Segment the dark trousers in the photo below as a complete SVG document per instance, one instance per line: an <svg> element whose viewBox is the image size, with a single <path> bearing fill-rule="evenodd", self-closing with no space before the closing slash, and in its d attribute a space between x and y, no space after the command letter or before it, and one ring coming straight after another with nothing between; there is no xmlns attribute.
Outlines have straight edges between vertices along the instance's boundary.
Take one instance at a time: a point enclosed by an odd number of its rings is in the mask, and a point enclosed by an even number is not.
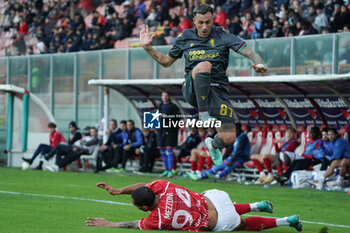
<svg viewBox="0 0 350 233"><path fill-rule="evenodd" d="M328 167L331 163L332 162L327 159L325 157L324 160L322 162L321 169L319 170L325 171L323 170L327 170Z"/></svg>
<svg viewBox="0 0 350 233"><path fill-rule="evenodd" d="M53 148L49 145L45 144L40 144L35 151L31 159L32 163L36 157L40 154L44 155L45 154L49 153Z"/></svg>
<svg viewBox="0 0 350 233"><path fill-rule="evenodd" d="M294 160L291 164L287 170L283 175L289 179L293 171L298 170L305 170L309 168L311 166L316 165L321 163L321 161L317 159L303 159L301 160Z"/></svg>
<svg viewBox="0 0 350 233"><path fill-rule="evenodd" d="M59 144L51 150L47 155L46 158L47 160L51 159L54 155L60 156L66 154L67 154L72 151L72 148L74 148L70 145L63 144Z"/></svg>
<svg viewBox="0 0 350 233"><path fill-rule="evenodd" d="M128 160L130 156L135 154L135 148L131 148L128 150L124 150L123 148L123 152L119 154L123 154L122 155L121 161L122 167L123 168L125 169L127 161ZM120 158L117 159L120 160Z"/></svg>
<svg viewBox="0 0 350 233"><path fill-rule="evenodd" d="M62 168L66 166L76 160L80 158L81 153L72 150L68 151L69 150L65 151L68 153L64 154L60 154L56 156L56 165L60 168Z"/></svg>
<svg viewBox="0 0 350 233"><path fill-rule="evenodd" d="M155 160L155 158L160 156L160 153L158 149L156 148L144 148L144 152L142 154L141 152L140 161L140 171L143 172L152 172Z"/></svg>
<svg viewBox="0 0 350 233"><path fill-rule="evenodd" d="M107 149L99 154L101 158L101 163L102 161L106 164L105 165L103 168L101 164L100 170L104 170L112 167L113 165L114 150L113 146L109 145Z"/></svg>
<svg viewBox="0 0 350 233"><path fill-rule="evenodd" d="M117 168L118 168L118 166L122 161L123 155L123 151L124 151L123 147L120 146L120 147L115 148L113 152L113 156L114 155L112 159L112 167Z"/></svg>

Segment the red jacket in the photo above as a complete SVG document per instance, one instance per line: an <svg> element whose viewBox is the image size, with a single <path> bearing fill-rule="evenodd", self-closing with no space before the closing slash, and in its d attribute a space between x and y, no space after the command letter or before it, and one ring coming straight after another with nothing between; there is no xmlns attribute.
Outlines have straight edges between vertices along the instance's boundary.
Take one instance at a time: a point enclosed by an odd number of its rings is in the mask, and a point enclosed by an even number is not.
<svg viewBox="0 0 350 233"><path fill-rule="evenodd" d="M54 131L53 133L50 133L50 145L51 147L55 147L58 144L62 142L66 142L66 141L62 133L58 131Z"/></svg>
<svg viewBox="0 0 350 233"><path fill-rule="evenodd" d="M19 25L19 30L17 31L21 34L27 35L29 28L26 22L24 22L24 23Z"/></svg>
<svg viewBox="0 0 350 233"><path fill-rule="evenodd" d="M214 19L214 23L216 23L220 26L227 26L226 23L227 16L225 12L221 12L221 13L216 15Z"/></svg>

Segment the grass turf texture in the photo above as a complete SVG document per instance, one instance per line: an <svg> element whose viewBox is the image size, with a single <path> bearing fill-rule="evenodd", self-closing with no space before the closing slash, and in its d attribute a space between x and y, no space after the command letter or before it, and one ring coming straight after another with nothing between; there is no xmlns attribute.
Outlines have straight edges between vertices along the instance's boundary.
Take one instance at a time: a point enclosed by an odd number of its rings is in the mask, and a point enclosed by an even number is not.
<svg viewBox="0 0 350 233"><path fill-rule="evenodd" d="M146 217L147 213L140 211L134 206L100 203L83 200L74 200L70 199L9 194L0 192L0 233L32 233L93 232L139 232L139 230L127 229L85 227L85 217L103 217L111 221L130 221ZM289 188L273 187L266 189L261 186L249 186L231 183L206 181L196 182L180 178L168 179L174 183L198 192L215 188L228 192L232 200L238 203L245 203L263 200L269 200L273 202L275 211L273 214L263 213L249 213L263 216L282 217L295 214L300 215L302 220L316 222L344 225L349 225L350 196L343 192L330 192L307 189L295 190ZM7 191L34 194L63 196L120 202L131 204L130 195L111 196L105 191L94 186L97 182L104 181L115 187L121 187L140 182L150 182L157 178L134 176L129 174L119 175L63 172L55 173L50 172L0 168L0 191ZM350 228L344 228L306 223L303 223L303 232L318 233L323 227L328 227L328 232L335 233L341 233L350 232ZM284 226L274 229L266 230L266 232L284 233L297 231L288 227ZM160 231L147 231L151 233Z"/></svg>

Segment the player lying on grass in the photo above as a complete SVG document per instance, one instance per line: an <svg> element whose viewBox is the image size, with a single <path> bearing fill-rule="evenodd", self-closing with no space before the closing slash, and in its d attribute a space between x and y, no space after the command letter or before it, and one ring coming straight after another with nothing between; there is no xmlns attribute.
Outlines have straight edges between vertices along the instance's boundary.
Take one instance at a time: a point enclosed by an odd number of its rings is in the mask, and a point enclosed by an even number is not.
<svg viewBox="0 0 350 233"><path fill-rule="evenodd" d="M285 225L290 226L302 232L302 225L297 215L281 218L248 217L242 220L241 215L251 211L273 213L273 204L267 201L263 201L249 204L233 204L229 196L226 192L218 190L207 190L201 194L171 183L165 180L156 180L148 184L140 183L122 188L116 189L105 183L98 183L97 186L108 191L112 195L131 194L132 203L139 209L146 212L151 211L149 216L140 220L128 222L112 222L102 218L95 218L87 217L86 226L125 228L132 228L144 230L170 230L207 231L226 231L241 230L258 231Z"/></svg>

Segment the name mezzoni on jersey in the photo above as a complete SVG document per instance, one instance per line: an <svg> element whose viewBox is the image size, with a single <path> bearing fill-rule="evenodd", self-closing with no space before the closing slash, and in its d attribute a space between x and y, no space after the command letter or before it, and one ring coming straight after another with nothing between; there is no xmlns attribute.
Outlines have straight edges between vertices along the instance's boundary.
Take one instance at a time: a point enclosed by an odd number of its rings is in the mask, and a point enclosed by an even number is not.
<svg viewBox="0 0 350 233"><path fill-rule="evenodd" d="M167 193L166 196L166 200L165 213L164 215L166 219L170 220L172 215L173 205L173 195L174 197L173 193Z"/></svg>
<svg viewBox="0 0 350 233"><path fill-rule="evenodd" d="M200 60L204 59L211 58L219 57L221 55L218 53L206 53L206 51L204 50L194 50L189 52L189 60L191 61L196 60Z"/></svg>

